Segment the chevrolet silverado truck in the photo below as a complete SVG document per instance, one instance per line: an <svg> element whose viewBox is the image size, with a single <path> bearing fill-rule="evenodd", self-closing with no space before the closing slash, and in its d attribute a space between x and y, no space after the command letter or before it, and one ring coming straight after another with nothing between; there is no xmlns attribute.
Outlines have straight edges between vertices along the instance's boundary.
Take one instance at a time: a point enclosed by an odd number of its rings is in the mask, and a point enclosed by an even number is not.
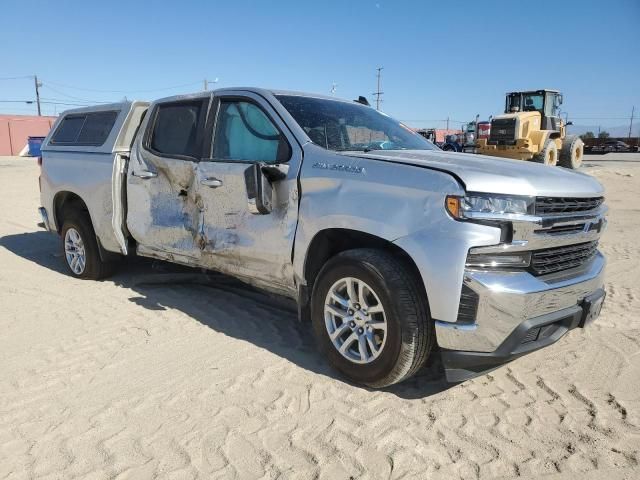
<svg viewBox="0 0 640 480"><path fill-rule="evenodd" d="M348 379L374 388L385 387L413 376L437 351L449 382L463 381L556 341L572 329L585 327L599 315L604 297L603 280L605 260L598 248L607 213L602 186L589 175L512 160L444 152L400 122L359 102L301 93L239 87L161 99L152 103L129 102L65 111L43 143L40 180L42 224L62 237L62 254L71 275L83 279L104 279L118 262L135 255L223 272L256 287L297 300L300 321L307 322L327 360Z"/></svg>

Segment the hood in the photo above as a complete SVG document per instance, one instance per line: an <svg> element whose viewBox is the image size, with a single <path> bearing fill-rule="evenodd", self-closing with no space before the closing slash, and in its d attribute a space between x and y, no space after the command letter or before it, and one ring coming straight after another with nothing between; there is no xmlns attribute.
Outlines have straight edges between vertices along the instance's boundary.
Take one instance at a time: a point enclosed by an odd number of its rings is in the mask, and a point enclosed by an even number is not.
<svg viewBox="0 0 640 480"><path fill-rule="evenodd" d="M600 196L605 193L601 184L591 176L559 167L551 167L527 161L507 159L482 155L425 150L390 151L378 150L365 153L359 152L348 152L343 155L424 167L447 172L458 178L468 192L498 193L510 195L584 197Z"/></svg>

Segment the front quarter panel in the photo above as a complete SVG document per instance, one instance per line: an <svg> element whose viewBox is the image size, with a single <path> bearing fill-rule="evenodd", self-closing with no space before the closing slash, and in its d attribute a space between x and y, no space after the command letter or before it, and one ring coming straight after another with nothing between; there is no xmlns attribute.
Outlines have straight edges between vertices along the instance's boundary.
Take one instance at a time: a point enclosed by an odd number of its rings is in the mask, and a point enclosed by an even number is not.
<svg viewBox="0 0 640 480"><path fill-rule="evenodd" d="M454 177L447 173L423 167L342 155L327 151L313 144L307 144L300 178L301 192L299 223L294 252L294 269L299 282L305 283L304 266L306 257L314 253L307 251L313 237L324 229L339 228L361 231L394 242L410 255L419 269L428 294L432 316L440 320L455 321L463 277L466 254L471 246L499 244L500 229L455 221L444 211L445 195L463 195L464 190Z"/></svg>

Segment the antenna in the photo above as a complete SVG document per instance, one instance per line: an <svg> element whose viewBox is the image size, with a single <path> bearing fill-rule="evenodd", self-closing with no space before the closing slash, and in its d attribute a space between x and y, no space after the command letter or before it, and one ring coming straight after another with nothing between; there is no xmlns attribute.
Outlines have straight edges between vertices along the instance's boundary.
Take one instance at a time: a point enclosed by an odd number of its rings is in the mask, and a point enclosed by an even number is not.
<svg viewBox="0 0 640 480"><path fill-rule="evenodd" d="M337 89L338 84L334 82L333 84L332 82L332 84L331 91L330 89L331 94L335 94Z"/></svg>
<svg viewBox="0 0 640 480"><path fill-rule="evenodd" d="M382 102L381 96L385 93L381 91L381 71L385 67L379 67L375 70L377 70L377 90L376 92L372 94L376 97L376 110L380 110L380 105Z"/></svg>

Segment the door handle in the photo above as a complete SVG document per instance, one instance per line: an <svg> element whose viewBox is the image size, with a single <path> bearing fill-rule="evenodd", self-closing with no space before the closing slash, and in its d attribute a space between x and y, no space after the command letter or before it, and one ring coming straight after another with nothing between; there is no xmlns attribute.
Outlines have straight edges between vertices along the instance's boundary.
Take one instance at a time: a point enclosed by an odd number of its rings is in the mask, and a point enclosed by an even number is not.
<svg viewBox="0 0 640 480"><path fill-rule="evenodd" d="M223 182L220 180L216 178L212 177L208 177L201 180L201 184L212 188L217 188L222 186Z"/></svg>
<svg viewBox="0 0 640 480"><path fill-rule="evenodd" d="M142 171L134 171L133 170L132 175L138 177L142 179L148 179L157 177L158 174L155 172L153 172L145 170L140 170Z"/></svg>

